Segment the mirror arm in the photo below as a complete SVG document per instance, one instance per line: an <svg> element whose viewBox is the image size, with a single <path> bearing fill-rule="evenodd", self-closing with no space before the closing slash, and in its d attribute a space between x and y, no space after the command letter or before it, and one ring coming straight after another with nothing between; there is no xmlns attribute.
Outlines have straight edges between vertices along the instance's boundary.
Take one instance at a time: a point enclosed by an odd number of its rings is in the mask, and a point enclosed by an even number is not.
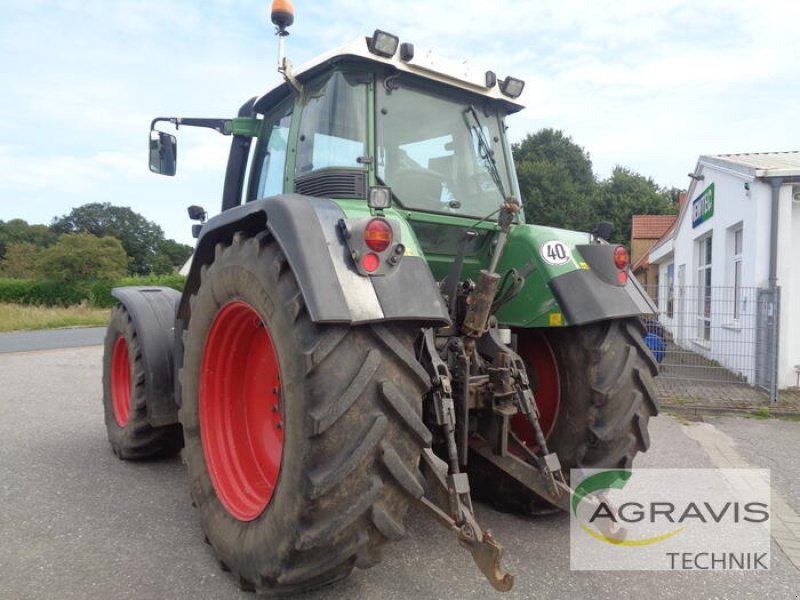
<svg viewBox="0 0 800 600"><path fill-rule="evenodd" d="M212 129L223 135L230 135L231 131L231 119L197 118L165 117L157 117L151 121L151 131L155 129L156 122L167 122L173 124L177 130L181 125L186 126L206 128Z"/></svg>

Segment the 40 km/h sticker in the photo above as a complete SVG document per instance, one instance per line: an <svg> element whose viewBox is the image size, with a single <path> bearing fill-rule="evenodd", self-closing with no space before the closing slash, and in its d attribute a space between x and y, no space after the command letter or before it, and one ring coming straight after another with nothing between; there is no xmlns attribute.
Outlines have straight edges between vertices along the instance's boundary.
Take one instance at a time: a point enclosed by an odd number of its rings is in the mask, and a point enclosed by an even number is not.
<svg viewBox="0 0 800 600"><path fill-rule="evenodd" d="M562 265L568 262L571 258L571 254L569 249L562 241L546 241L541 250L541 255L545 262L552 265Z"/></svg>

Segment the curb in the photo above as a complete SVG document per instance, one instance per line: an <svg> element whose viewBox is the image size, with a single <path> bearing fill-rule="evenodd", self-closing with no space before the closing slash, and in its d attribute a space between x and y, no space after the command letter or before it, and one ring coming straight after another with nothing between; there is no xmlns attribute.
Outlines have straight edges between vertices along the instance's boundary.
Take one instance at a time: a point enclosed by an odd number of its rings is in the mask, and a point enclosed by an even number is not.
<svg viewBox="0 0 800 600"><path fill-rule="evenodd" d="M783 417L800 417L800 410L787 408L749 407L744 408L738 407L724 407L704 405L676 405L662 404L660 407L661 411L666 413L670 412L688 416L734 416L738 417L757 416L764 417L764 415L756 412L764 408L768 408L769 414L766 418Z"/></svg>

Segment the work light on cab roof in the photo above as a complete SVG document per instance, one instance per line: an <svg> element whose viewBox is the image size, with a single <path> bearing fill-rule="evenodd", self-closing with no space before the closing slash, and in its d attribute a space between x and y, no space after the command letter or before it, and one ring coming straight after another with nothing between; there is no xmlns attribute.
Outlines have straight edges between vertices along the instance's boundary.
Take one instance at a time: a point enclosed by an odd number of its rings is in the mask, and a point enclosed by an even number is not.
<svg viewBox="0 0 800 600"><path fill-rule="evenodd" d="M415 57L415 51L414 44L407 42L400 43L399 37L383 30L376 29L371 37L367 39L367 47L373 55L392 60L400 49L399 58L404 63L411 63ZM430 54L413 63L414 65L427 70L453 76L452 65L438 57L433 58ZM509 76L499 82L499 88L503 95L513 99L519 98L526 84L523 80ZM487 89L491 89L498 85L497 75L492 71L485 71L481 85Z"/></svg>
<svg viewBox="0 0 800 600"><path fill-rule="evenodd" d="M397 50L399 42L399 38L396 36L380 30L376 30L370 40L369 47L370 51L375 54L387 58L393 58Z"/></svg>

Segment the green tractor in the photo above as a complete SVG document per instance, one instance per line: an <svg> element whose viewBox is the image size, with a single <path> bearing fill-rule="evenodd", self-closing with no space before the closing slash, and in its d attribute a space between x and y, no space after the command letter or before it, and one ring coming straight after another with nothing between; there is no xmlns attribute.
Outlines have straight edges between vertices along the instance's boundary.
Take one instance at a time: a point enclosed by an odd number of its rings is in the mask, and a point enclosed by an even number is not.
<svg viewBox="0 0 800 600"><path fill-rule="evenodd" d="M607 232L579 233L525 223L504 120L519 109L522 80L467 72L464 66L416 52L414 46L380 30L294 70L283 55L282 42L293 19L287 2L275 2L272 15L279 34L281 84L243 104L236 117L222 119L156 118L150 130L150 169L169 176L176 170L176 138L156 128L159 123L210 128L232 138L220 213L206 222L203 208L189 207L198 243L183 293L157 287L119 287L106 337L103 376L106 423L111 446L120 459L138 459L183 451L193 500L209 545L243 588L278 595L319 587L379 562L386 543L403 537L406 511L413 502L452 531L496 590L510 590L514 579L501 565L503 548L474 518L472 496L503 509L529 512L568 507L570 468L629 467L637 453L648 449L648 419L657 412L651 380L658 373L639 316L654 308L630 273L626 249L606 243Z"/></svg>

